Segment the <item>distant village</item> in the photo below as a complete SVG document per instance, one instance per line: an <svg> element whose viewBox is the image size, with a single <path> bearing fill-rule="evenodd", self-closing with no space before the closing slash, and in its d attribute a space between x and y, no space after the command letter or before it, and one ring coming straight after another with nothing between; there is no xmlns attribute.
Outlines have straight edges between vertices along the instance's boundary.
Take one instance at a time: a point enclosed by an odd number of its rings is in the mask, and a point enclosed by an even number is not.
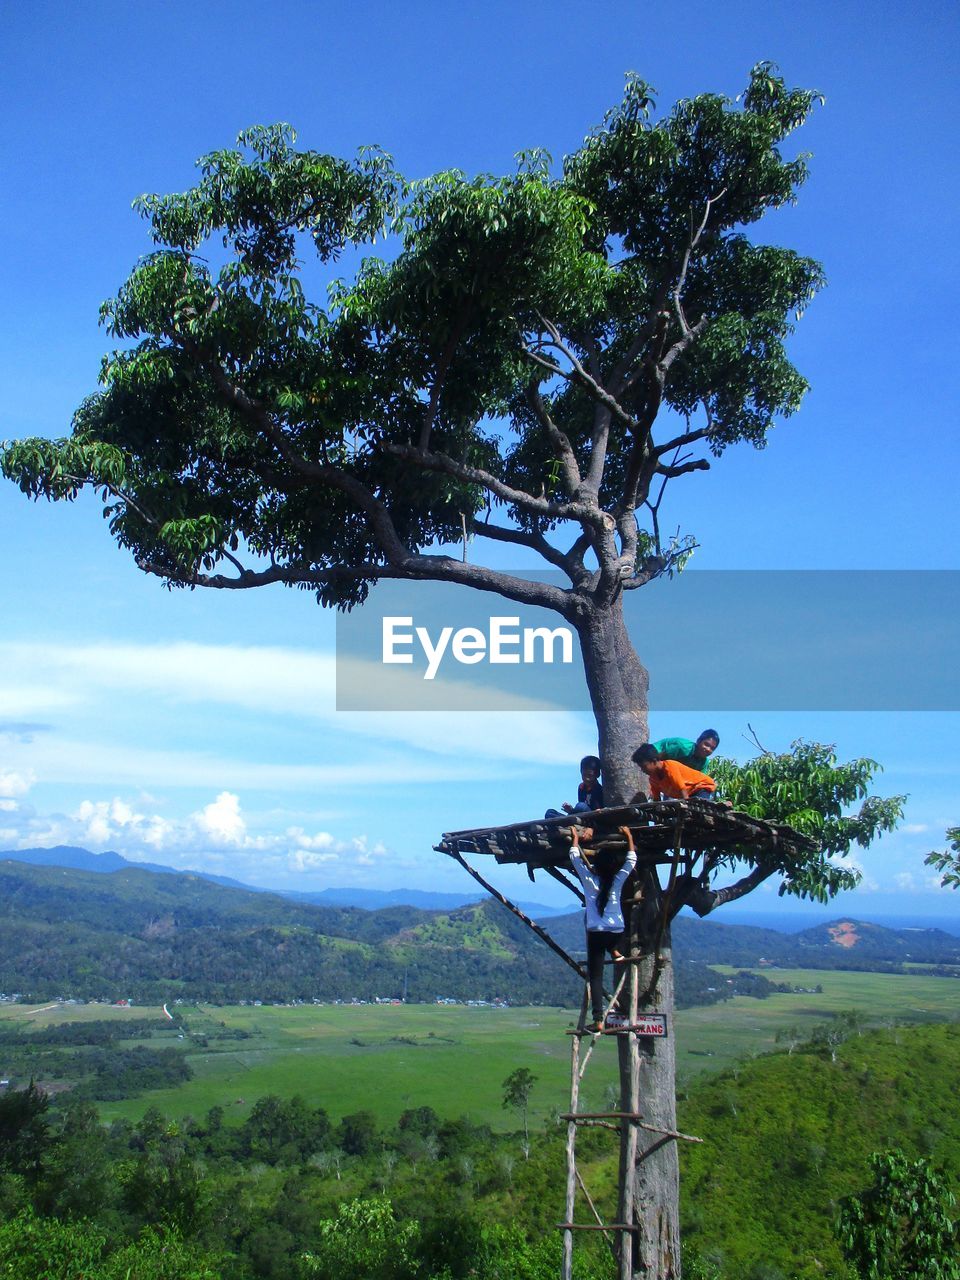
<svg viewBox="0 0 960 1280"><path fill-rule="evenodd" d="M315 998L311 1000L296 999L288 1001L276 1001L257 999L242 999L235 1002L238 1006L293 1008L307 1005L318 1006L330 1006L403 1005L409 1003L430 1003L438 1005L458 1005L467 1007L510 1008L509 1002L503 998L486 999L460 999L448 996L437 996L432 1001L414 1002L398 997L376 996L369 1000L359 998L326 1000ZM134 1000L126 998L115 999L103 998L87 1000L73 997L59 996L51 999L46 1007L95 1005L116 1008L136 1008ZM0 1004L35 1003L31 996L19 993L0 993ZM178 1006L198 1004L217 1008L219 1002L211 1000L194 1001L178 998L168 1003Z"/></svg>

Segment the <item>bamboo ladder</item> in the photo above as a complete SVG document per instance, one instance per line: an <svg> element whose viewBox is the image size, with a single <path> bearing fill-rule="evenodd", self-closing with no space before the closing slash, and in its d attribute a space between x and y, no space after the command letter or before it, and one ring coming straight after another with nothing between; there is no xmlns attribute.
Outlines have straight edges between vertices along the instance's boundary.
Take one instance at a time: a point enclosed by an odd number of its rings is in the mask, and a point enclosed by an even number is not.
<svg viewBox="0 0 960 1280"><path fill-rule="evenodd" d="M604 1010L604 1017L616 1007L626 983L627 1027L590 1032L585 1027L589 991L585 986L577 1029L566 1033L571 1036L571 1091L569 1112L559 1118L567 1122L565 1221L558 1225L563 1232L562 1280L573 1280L573 1240L575 1231L602 1231L618 1270L618 1280L633 1280L638 1226L634 1220L637 1164L668 1141L702 1142L702 1139L646 1123L638 1105L641 1067L639 1005L638 967L641 958L637 940L636 914L641 898L637 893L630 903L630 954L613 965L623 970ZM605 1224L577 1166L576 1137L580 1125L604 1127L617 1133L620 1138L618 1221ZM620 1110L585 1113L579 1109L581 1080L598 1041L603 1034L617 1036L620 1065ZM595 1221L578 1223L574 1221L578 1188ZM638 1129L654 1133L660 1138L638 1158ZM680 851L679 831L671 881L675 877ZM584 1052L583 1043L588 1037L590 1042Z"/></svg>
<svg viewBox="0 0 960 1280"><path fill-rule="evenodd" d="M744 848L774 853L781 858L790 851L815 851L816 843L783 823L771 823L747 813L721 810L706 802L673 800L630 804L591 813L591 824L605 839L627 824L638 844L638 855L651 865L669 867L654 955L654 970L648 989L640 992L639 896L630 901L629 953L607 1010L627 987L628 1027L595 1034L586 1030L587 990L576 1029L571 1031L571 1108L560 1119L567 1122L565 1220L557 1225L563 1232L563 1280L573 1280L573 1241L575 1231L602 1231L617 1266L618 1280L640 1280L646 1272L634 1209L639 1165L670 1141L702 1142L702 1139L647 1123L639 1111L644 1025L638 1018L655 988L660 968L660 938L668 925L681 857L686 849L688 872L706 849L731 852L737 857ZM525 864L531 881L535 869L543 870L583 901L583 893L562 871L567 848L558 848L566 819L538 820L504 826L445 833L435 850L454 858L482 888L513 913L587 983L587 969L465 860L464 851L492 855L498 863ZM604 1223L577 1166L576 1139L579 1126L601 1126L620 1135L618 1220ZM614 1112L580 1112L581 1081L600 1035L617 1035L621 1107ZM578 1189L594 1221L574 1222ZM655 1135L649 1146L639 1152L641 1133ZM705 863L704 876L713 868Z"/></svg>

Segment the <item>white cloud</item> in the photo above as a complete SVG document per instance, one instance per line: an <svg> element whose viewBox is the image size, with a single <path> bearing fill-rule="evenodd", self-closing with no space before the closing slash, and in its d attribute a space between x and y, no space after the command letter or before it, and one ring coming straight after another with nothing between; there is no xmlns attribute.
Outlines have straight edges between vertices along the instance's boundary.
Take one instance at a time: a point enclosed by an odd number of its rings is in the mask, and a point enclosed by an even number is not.
<svg viewBox="0 0 960 1280"><path fill-rule="evenodd" d="M304 850L320 850L330 848L334 842L334 838L329 832L321 831L312 836L307 835L302 828L292 827L287 829L287 835L300 848Z"/></svg>
<svg viewBox="0 0 960 1280"><path fill-rule="evenodd" d="M237 795L224 791L217 796L216 800L195 815L194 820L199 830L216 843L231 845L241 845L246 837L246 824L240 812L239 799Z"/></svg>
<svg viewBox="0 0 960 1280"><path fill-rule="evenodd" d="M458 742L458 763L473 756L499 765L499 772L518 761L540 764L565 764L582 754L585 717L571 712L555 711L536 699L527 702L491 691L484 696L485 711L386 712L377 710L338 713L335 706L336 660L332 654L278 646L234 646L187 643L156 645L32 645L0 642L0 670L17 671L22 680L34 676L35 705L29 701L15 711L20 716L80 703L81 696L90 708L117 704L118 700L161 698L165 704L223 705L265 717L326 725L342 739L350 736L413 747L443 758L432 766L450 780L467 776L449 759L448 744ZM0 712L22 692L21 680L7 690L0 680Z"/></svg>
<svg viewBox="0 0 960 1280"><path fill-rule="evenodd" d="M900 831L905 834L910 835L925 834L931 830L930 824L925 823L907 823L900 826Z"/></svg>
<svg viewBox="0 0 960 1280"><path fill-rule="evenodd" d="M317 853L299 849L289 853L287 860L288 867L293 871L308 872L316 870L331 862L340 861L340 855L335 852Z"/></svg>
<svg viewBox="0 0 960 1280"><path fill-rule="evenodd" d="M35 775L31 772L23 773L12 771L0 772L0 797L7 799L14 799L26 794L35 782Z"/></svg>
<svg viewBox="0 0 960 1280"><path fill-rule="evenodd" d="M908 871L899 873L894 876L894 883L897 889L906 892L913 892L918 888L914 877L912 873Z"/></svg>
<svg viewBox="0 0 960 1280"><path fill-rule="evenodd" d="M0 686L0 715L5 719L27 719L78 706L84 701L81 695L66 688L51 688L40 682L32 684L28 681L17 680L16 685ZM9 666L7 656L3 669L10 671L19 670L19 666ZM15 646L0 646L0 651L9 650Z"/></svg>
<svg viewBox="0 0 960 1280"><path fill-rule="evenodd" d="M10 848L49 847L61 844L81 845L99 852L112 847L131 861L161 861L175 867L222 872L252 883L283 883L290 873L313 874L334 863L343 871L368 866L391 853L381 841L371 844L366 834L339 838L327 830L308 831L302 827L276 828L276 815L246 812L238 794L226 791L184 818L175 819L145 810L141 803L122 797L83 800L71 814L40 815L23 808L12 819L18 824L3 828L0 838Z"/></svg>

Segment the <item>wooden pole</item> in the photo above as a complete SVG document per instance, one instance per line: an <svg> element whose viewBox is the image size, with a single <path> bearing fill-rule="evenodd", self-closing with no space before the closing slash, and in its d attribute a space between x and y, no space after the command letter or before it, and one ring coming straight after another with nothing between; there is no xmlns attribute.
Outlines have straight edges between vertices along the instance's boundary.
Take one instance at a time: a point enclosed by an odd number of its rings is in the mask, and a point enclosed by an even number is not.
<svg viewBox="0 0 960 1280"><path fill-rule="evenodd" d="M582 980L586 980L585 970L566 953L542 927L525 915L523 911L487 882L461 855L458 848L455 844L453 849L441 849L453 858L492 896L511 911L575 971Z"/></svg>
<svg viewBox="0 0 960 1280"><path fill-rule="evenodd" d="M574 1037L571 1041L571 1074L570 1117L567 1124L566 1151L567 1175L566 1179L565 1222L572 1223L574 1219L576 1189L578 1174L576 1164L576 1121L572 1118L578 1111L580 1077L580 1037ZM563 1238L562 1265L562 1280L572 1280L573 1231L565 1227ZM579 1025L583 1026L586 1016L588 1001L588 991L585 985L582 998Z"/></svg>
<svg viewBox="0 0 960 1280"><path fill-rule="evenodd" d="M577 1182L598 1224L604 1232L605 1238L615 1263L618 1259L616 1243L610 1230L604 1223L584 1182L578 1170L577 1173Z"/></svg>
<svg viewBox="0 0 960 1280"><path fill-rule="evenodd" d="M623 1224L620 1243L619 1280L634 1280L635 1229L634 1222L637 1142L637 1124L629 1123L621 1126L620 1141L619 1187L619 1223ZM617 1045L620 1076L620 1110L632 1116L639 1112L639 1080L640 1062L637 1036L632 1032L618 1037ZM628 1009L628 1021L632 1026L638 1021L639 999L639 970L637 964L630 964L626 969ZM635 897L630 909L628 939L631 959L639 957L637 901Z"/></svg>

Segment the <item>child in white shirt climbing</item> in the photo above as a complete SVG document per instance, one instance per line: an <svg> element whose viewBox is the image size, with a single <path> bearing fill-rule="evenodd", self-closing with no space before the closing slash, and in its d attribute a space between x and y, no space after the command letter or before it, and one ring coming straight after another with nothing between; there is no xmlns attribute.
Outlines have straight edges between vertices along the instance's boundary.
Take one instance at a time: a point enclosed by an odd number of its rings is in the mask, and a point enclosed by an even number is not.
<svg viewBox="0 0 960 1280"><path fill-rule="evenodd" d="M592 854L580 846L580 839L590 839L591 831L571 829L570 861L582 885L585 898L585 921L588 974L593 1024L587 1029L597 1032L604 1028L603 968L607 953L622 960L619 948L623 945L625 925L621 897L622 886L636 865L636 853L631 831L628 827L619 828L627 841L628 849L626 855L610 849L599 849ZM605 1020L608 1028L624 1027L627 1021L617 1013L610 1012Z"/></svg>

